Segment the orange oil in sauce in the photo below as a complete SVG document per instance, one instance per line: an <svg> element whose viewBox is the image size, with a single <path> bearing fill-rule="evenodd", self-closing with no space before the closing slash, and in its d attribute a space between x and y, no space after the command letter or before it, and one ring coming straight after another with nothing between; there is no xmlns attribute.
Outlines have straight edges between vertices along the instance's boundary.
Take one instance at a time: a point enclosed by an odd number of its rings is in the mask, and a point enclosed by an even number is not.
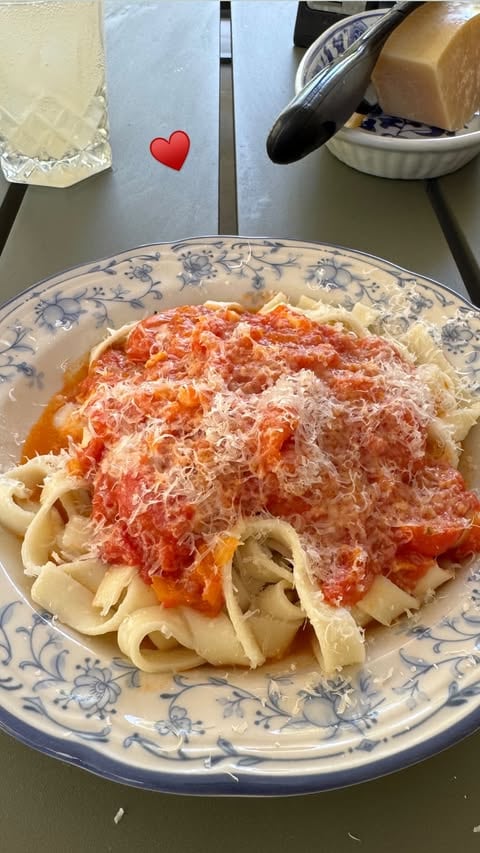
<svg viewBox="0 0 480 853"><path fill-rule="evenodd" d="M68 432L58 427L55 422L55 417L58 411L65 405L75 400L79 385L88 373L88 357L84 357L70 364L65 373L61 389L51 398L38 419L31 428L23 444L21 462L23 463L37 455L47 454L51 452L56 453L68 446Z"/></svg>

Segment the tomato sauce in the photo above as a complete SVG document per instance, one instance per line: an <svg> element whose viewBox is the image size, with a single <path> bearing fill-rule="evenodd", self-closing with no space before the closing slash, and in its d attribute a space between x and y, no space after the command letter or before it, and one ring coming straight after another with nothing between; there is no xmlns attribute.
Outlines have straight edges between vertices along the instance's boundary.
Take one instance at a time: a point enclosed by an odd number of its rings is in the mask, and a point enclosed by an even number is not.
<svg viewBox="0 0 480 853"><path fill-rule="evenodd" d="M56 422L56 417L62 408L76 400L79 385L88 373L88 359L82 359L80 363L73 364L66 372L61 390L52 397L39 418L31 429L24 443L22 450L22 463L38 454L57 453L68 446L69 437L82 438L79 434L72 436L72 425L68 423L68 419L62 426Z"/></svg>
<svg viewBox="0 0 480 853"><path fill-rule="evenodd" d="M54 415L65 401L77 401L91 439L85 446L75 446L70 469L90 482L99 556L107 563L134 564L165 606L187 605L213 615L222 608L221 568L232 555L236 541L228 533L240 517L276 516L290 522L301 538L327 602L354 605L368 590L376 574L382 573L410 591L440 554L455 558L480 549L480 502L453 467L429 450L428 427L435 414L413 367L392 343L374 335L361 338L336 326L319 324L283 305L264 315L224 308L186 306L154 315L136 325L125 340L104 351L89 369L71 377L49 405L25 443L24 456L65 447L65 438L53 426Z"/></svg>

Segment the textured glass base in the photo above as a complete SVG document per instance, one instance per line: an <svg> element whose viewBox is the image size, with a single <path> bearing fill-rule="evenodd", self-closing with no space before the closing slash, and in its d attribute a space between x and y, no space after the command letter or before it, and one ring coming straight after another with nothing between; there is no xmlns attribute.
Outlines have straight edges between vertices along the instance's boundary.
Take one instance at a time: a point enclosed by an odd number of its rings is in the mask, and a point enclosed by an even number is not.
<svg viewBox="0 0 480 853"><path fill-rule="evenodd" d="M18 119L0 107L0 166L6 179L12 182L55 187L67 187L110 167L112 163L111 149L108 140L108 125L105 95L103 90L92 99L87 111L81 116L76 115L63 105L52 98L43 97L34 104L27 114Z"/></svg>

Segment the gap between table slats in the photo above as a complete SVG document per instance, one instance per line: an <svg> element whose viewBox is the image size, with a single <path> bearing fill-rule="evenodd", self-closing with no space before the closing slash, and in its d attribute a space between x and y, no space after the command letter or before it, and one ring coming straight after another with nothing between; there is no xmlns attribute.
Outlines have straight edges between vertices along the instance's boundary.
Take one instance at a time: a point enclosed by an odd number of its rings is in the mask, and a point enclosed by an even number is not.
<svg viewBox="0 0 480 853"><path fill-rule="evenodd" d="M435 179L425 181L427 194L441 227L471 300L474 305L480 308L480 267L459 225L444 196L440 182Z"/></svg>

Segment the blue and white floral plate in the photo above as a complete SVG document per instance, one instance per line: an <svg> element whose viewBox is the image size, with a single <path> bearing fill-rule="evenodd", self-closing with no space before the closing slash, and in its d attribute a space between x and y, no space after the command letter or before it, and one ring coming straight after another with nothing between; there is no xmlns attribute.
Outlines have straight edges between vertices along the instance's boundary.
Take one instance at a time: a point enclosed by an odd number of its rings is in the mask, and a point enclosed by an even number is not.
<svg viewBox="0 0 480 853"><path fill-rule="evenodd" d="M480 566L466 567L419 615L392 628L371 631L366 665L327 679L305 651L258 671L202 669L173 677L140 674L107 640L80 637L31 605L15 537L2 533L0 545L0 727L30 746L114 780L156 790L200 794L276 795L318 791L370 779L425 758L473 731L480 723ZM33 287L0 308L0 443L4 468L17 461L22 439L53 392L61 386L63 369L105 335L106 329L182 303L198 303L207 299L244 300L254 307L279 288L294 298L303 293L351 307L358 299L380 310L385 326L402 331L419 318L432 324L447 356L464 372L467 384L480 390L480 313L446 288L368 255L327 245L254 238L209 237L145 247L65 272ZM468 449L473 482L480 483L478 444L472 439Z"/></svg>
<svg viewBox="0 0 480 853"><path fill-rule="evenodd" d="M368 102L373 105L370 113L364 117L359 127L344 127L326 144L330 151L341 161L358 170L382 177L405 179L433 178L456 170L464 165L480 152L480 114L478 113L459 131L449 132L423 124L384 114L376 102L376 93L371 86L368 92ZM343 53L369 28L380 20L386 9L363 12L341 19L320 35L305 53L298 68L295 80L295 92L299 92L313 76Z"/></svg>

